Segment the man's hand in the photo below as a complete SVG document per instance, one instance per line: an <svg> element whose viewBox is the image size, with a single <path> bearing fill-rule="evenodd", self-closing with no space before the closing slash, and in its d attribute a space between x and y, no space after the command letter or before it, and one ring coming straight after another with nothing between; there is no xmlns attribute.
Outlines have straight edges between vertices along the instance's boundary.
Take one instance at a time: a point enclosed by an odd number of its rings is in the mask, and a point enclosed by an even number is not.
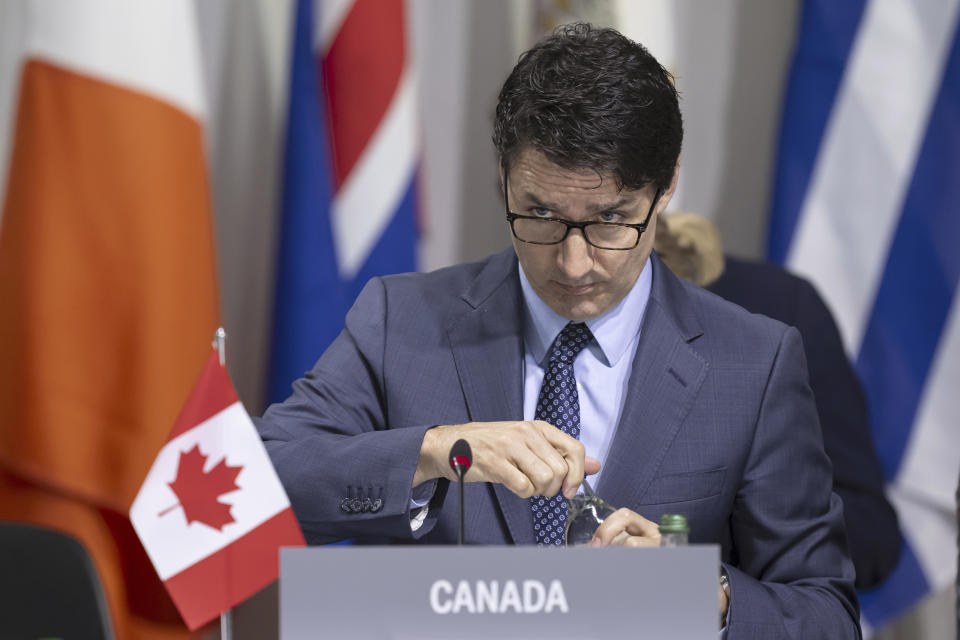
<svg viewBox="0 0 960 640"><path fill-rule="evenodd" d="M472 482L492 482L502 484L519 496L525 498L537 495L553 496L562 490L564 496L570 498L575 495L584 475L599 472L600 462L585 455L583 444L544 421L521 421L516 422L479 422L435 427L426 432L413 482L413 487L433 478L443 477L457 480L446 459L453 444L461 437L469 442L473 455L473 464L465 480Z"/></svg>
<svg viewBox="0 0 960 640"><path fill-rule="evenodd" d="M620 508L604 520L595 532L590 544L594 546L606 546L615 545L635 547L655 547L660 545L660 534L658 525L648 520L639 514L627 508Z"/></svg>
<svg viewBox="0 0 960 640"><path fill-rule="evenodd" d="M621 508L605 519L597 529L590 544L594 546L608 546L655 547L659 546L661 537L658 525L629 509ZM720 584L718 584L720 620L720 628L724 627L726 623L726 617L729 606L729 599Z"/></svg>

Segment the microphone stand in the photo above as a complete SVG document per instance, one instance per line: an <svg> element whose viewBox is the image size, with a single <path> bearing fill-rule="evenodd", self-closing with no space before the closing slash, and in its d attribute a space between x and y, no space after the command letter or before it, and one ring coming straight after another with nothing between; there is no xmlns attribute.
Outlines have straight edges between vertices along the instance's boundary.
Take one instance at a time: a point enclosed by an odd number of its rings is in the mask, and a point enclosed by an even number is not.
<svg viewBox="0 0 960 640"><path fill-rule="evenodd" d="M472 453L468 442L463 439L459 439L454 444L449 453L449 461L450 465L457 477L459 488L459 521L458 544L462 546L464 542L465 519L464 515L465 511L464 506L464 477L466 473L472 465Z"/></svg>
<svg viewBox="0 0 960 640"><path fill-rule="evenodd" d="M465 515L464 502L464 473L461 466L458 466L459 502L460 505L459 514L458 545L462 546L464 543Z"/></svg>

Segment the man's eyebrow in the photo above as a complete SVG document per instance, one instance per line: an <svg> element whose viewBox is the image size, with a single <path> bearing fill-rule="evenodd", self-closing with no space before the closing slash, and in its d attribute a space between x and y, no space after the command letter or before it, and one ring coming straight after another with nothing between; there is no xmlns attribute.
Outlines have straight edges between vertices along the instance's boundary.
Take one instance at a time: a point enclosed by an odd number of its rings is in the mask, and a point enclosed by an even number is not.
<svg viewBox="0 0 960 640"><path fill-rule="evenodd" d="M636 196L625 196L612 203L603 203L587 206L588 212L592 214L634 206L636 202ZM549 202L539 197L530 191L526 191L520 194L521 199L529 202L531 206L540 207L554 211L563 210L560 206Z"/></svg>
<svg viewBox="0 0 960 640"><path fill-rule="evenodd" d="M623 197L613 203L605 204L589 205L587 208L590 213L596 213L632 207L636 202L636 197Z"/></svg>
<svg viewBox="0 0 960 640"><path fill-rule="evenodd" d="M530 191L525 191L519 194L520 199L530 203L531 206L539 207L552 210L558 209L558 206L540 198Z"/></svg>

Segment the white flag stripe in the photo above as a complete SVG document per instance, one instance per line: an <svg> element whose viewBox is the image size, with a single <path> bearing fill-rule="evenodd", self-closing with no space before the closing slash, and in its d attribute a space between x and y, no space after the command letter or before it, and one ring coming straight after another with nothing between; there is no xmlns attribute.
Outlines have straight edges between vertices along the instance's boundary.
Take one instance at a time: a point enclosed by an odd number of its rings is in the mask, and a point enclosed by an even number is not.
<svg viewBox="0 0 960 640"><path fill-rule="evenodd" d="M953 584L956 573L956 542L957 538L956 513L954 509L945 510L925 502L920 496L902 490L894 486L889 487L887 493L897 512L903 534L913 550L922 569L926 580L934 592ZM955 486L956 479L955 474L950 486Z"/></svg>
<svg viewBox="0 0 960 640"><path fill-rule="evenodd" d="M905 0L875 0L868 4L824 138L787 261L790 268L814 280L833 310L848 352L857 354L909 184L953 36L958 0L934 3L912 3Z"/></svg>
<svg viewBox="0 0 960 640"><path fill-rule="evenodd" d="M24 26L29 9L25 2L0 2L0 202L4 204L8 178L8 170L15 134L15 120L17 112L21 71L27 36ZM4 206L0 204L0 223L2 223L3 211Z"/></svg>
<svg viewBox="0 0 960 640"><path fill-rule="evenodd" d="M415 167L418 144L416 111L415 78L409 66L404 72L396 93L382 121L333 201L331 221L340 274L344 280L351 280L363 265L385 228L390 222L410 184Z"/></svg>
<svg viewBox="0 0 960 640"><path fill-rule="evenodd" d="M653 56L670 72L674 74L678 88L682 95L684 91L683 80L685 76L685 69L680 68L681 61L678 52L678 13L683 11L675 0L647 0L640 2L633 0L615 0L613 3L617 20L615 27L625 36L644 45ZM685 171L685 153L680 158L681 176L670 202L670 211L684 211L690 206L685 198L687 192L686 181L689 175ZM722 127L716 127L706 131L698 131L698 138L711 148L723 149L724 145ZM707 141L705 135L716 136L716 140ZM688 140L694 137L688 133Z"/></svg>
<svg viewBox="0 0 960 640"><path fill-rule="evenodd" d="M643 3L632 0L615 0L614 4L617 17L619 30L627 37L643 44L662 65L673 73L678 63L677 47L677 4L672 0L647 0Z"/></svg>
<svg viewBox="0 0 960 640"><path fill-rule="evenodd" d="M314 50L325 55L355 0L322 0L315 6L314 17L315 27L314 32Z"/></svg>
<svg viewBox="0 0 960 640"><path fill-rule="evenodd" d="M917 414L896 480L897 485L946 512L952 513L955 507L955 492L960 461L960 449L943 444L957 441L958 421L960 414L960 394L955 384L960 378L960 289L955 294L918 409ZM950 519L954 529L952 540L956 540L956 520ZM901 521L905 527L909 523Z"/></svg>
<svg viewBox="0 0 960 640"><path fill-rule="evenodd" d="M27 55L45 60L69 70L145 93L176 106L198 120L203 120L205 108L194 4L186 0L143 0L135 3L124 0L36 0L29 3Z"/></svg>
<svg viewBox="0 0 960 640"><path fill-rule="evenodd" d="M236 540L288 507L289 502L254 426L241 404L237 402L208 420L170 441L159 453L130 511L130 518L161 579L166 580ZM198 522L187 524L183 509L178 507L160 516L161 512L178 503L178 498L168 484L176 479L181 454L190 451L197 444L207 457L204 468L206 473L226 456L226 464L244 467L235 480L240 489L222 495L218 500L232 505L231 514L235 522L225 525L222 531Z"/></svg>

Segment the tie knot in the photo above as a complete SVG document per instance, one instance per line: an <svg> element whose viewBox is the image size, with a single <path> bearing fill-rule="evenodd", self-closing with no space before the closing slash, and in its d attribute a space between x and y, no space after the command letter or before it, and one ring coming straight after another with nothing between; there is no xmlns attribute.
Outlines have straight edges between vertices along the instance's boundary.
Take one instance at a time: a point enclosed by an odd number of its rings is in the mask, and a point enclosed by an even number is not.
<svg viewBox="0 0 960 640"><path fill-rule="evenodd" d="M553 363L557 362L571 364L577 356L593 337L588 327L583 323L568 323L556 338L551 348L549 362Z"/></svg>

